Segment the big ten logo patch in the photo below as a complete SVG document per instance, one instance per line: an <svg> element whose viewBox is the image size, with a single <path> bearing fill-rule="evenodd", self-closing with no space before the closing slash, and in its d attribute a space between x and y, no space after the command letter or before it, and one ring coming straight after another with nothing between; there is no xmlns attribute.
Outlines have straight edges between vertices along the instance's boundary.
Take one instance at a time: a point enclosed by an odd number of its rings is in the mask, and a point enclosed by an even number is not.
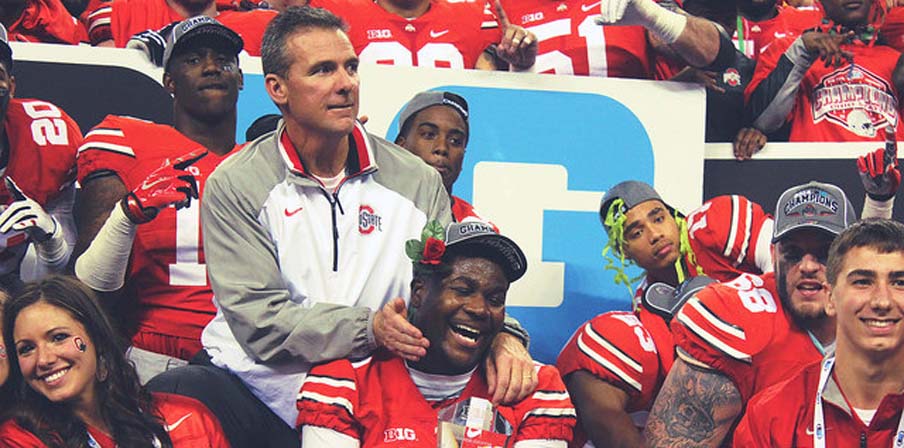
<svg viewBox="0 0 904 448"><path fill-rule="evenodd" d="M392 34L391 30L387 29L370 29L366 31L367 38L371 40L376 39L392 39Z"/></svg>
<svg viewBox="0 0 904 448"><path fill-rule="evenodd" d="M384 431L384 443L398 442L415 441L418 439L416 433L413 429L407 428L391 428Z"/></svg>
<svg viewBox="0 0 904 448"><path fill-rule="evenodd" d="M840 126L857 135L865 137L875 137L878 129L890 125L895 126L897 122L897 101L888 82L863 67L856 65L850 65L834 71L823 77L814 89L812 109L813 117L815 123L825 120Z"/></svg>
<svg viewBox="0 0 904 448"><path fill-rule="evenodd" d="M365 205L361 205L359 208L359 233L366 235L371 233L375 230L382 232L382 217L375 212L372 207Z"/></svg>

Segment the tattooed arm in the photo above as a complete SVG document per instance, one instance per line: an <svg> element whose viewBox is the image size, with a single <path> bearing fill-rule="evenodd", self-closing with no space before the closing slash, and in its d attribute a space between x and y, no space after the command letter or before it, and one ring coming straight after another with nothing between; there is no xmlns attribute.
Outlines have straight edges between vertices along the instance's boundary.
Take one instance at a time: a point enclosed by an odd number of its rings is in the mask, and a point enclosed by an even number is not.
<svg viewBox="0 0 904 448"><path fill-rule="evenodd" d="M682 359L683 354L677 358L663 385L651 411L644 430L644 437L649 447L718 447L729 433L743 409L740 393L729 378L714 370L692 364L693 361Z"/></svg>

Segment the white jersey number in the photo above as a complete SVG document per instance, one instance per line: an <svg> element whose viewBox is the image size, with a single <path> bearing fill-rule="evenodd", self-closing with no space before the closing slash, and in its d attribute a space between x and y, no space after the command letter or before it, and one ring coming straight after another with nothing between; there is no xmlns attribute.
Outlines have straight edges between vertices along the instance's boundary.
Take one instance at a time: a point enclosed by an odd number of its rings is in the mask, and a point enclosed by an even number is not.
<svg viewBox="0 0 904 448"><path fill-rule="evenodd" d="M762 287L764 283L760 277L744 274L727 284L738 290L738 294L744 306L750 311L754 313L766 312L774 314L777 310L776 302L770 291Z"/></svg>
<svg viewBox="0 0 904 448"><path fill-rule="evenodd" d="M36 144L43 146L49 143L56 145L68 145L68 130L66 124L62 118L62 113L60 109L54 105L43 101L29 101L23 103L24 110L28 116L34 119L31 125L32 137Z"/></svg>
<svg viewBox="0 0 904 448"><path fill-rule="evenodd" d="M633 329L634 333L637 338L640 345L645 351L652 353L656 353L655 343L650 336L645 330L637 317L633 315L623 314L614 314L613 317L623 322Z"/></svg>
<svg viewBox="0 0 904 448"><path fill-rule="evenodd" d="M177 209L176 214L176 264L169 264L169 283L173 286L203 286L207 284L206 264L199 263L200 253L200 202L194 199L189 207ZM190 165L187 170L197 177L201 174L198 168Z"/></svg>
<svg viewBox="0 0 904 448"><path fill-rule="evenodd" d="M414 56L410 50L398 42L371 42L361 51L360 60L366 63L380 63L401 66L415 66ZM428 67L446 67L458 69L464 69L464 59L457 47L450 43L427 43L416 52L417 66Z"/></svg>
<svg viewBox="0 0 904 448"><path fill-rule="evenodd" d="M577 28L577 34L585 40L590 76L608 77L607 60L603 27L595 24L592 16L587 16ZM536 61L532 71L538 73L553 71L556 74L574 74L574 65L572 59L560 51L556 50L537 55ZM572 28L572 20L567 18L527 28L535 34L541 42L548 39L570 35Z"/></svg>

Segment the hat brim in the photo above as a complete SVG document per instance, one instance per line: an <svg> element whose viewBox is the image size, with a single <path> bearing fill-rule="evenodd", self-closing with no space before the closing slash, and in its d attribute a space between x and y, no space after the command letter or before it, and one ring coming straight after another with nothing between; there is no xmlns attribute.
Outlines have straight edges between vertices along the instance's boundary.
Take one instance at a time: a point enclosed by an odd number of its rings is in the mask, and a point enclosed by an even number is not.
<svg viewBox="0 0 904 448"><path fill-rule="evenodd" d="M510 239L502 235L496 234L485 234L465 239L448 245L448 248L451 253L461 253L466 249L470 248L474 255L481 255L489 252L495 255L495 259L502 264L503 269L509 282L511 283L519 279L525 274L527 267L527 261L525 255L516 243ZM470 251L466 251L465 254L470 254Z"/></svg>
<svg viewBox="0 0 904 448"><path fill-rule="evenodd" d="M773 243L778 242L786 237L791 233L803 229L813 229L820 230L829 234L834 238L840 234L845 229L834 226L808 221L804 222L798 222L788 226L780 232L774 235L771 241Z"/></svg>

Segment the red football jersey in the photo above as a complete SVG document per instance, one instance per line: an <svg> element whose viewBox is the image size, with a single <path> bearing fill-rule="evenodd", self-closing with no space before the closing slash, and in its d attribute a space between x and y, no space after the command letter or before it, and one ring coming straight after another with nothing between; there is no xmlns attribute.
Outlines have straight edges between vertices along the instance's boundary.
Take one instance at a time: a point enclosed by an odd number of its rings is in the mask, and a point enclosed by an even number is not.
<svg viewBox="0 0 904 448"><path fill-rule="evenodd" d="M25 8L20 16L13 24L8 27L8 41L58 43L75 45L87 40L87 34L85 29L66 9L60 0L33 0L25 3Z"/></svg>
<svg viewBox="0 0 904 448"><path fill-rule="evenodd" d="M784 310L777 292L774 275L770 273L762 276L745 274L730 282L710 285L688 300L672 321L671 327L675 344L691 356L729 377L738 389L745 404L755 392L787 378L801 367L823 357L807 331L798 327Z"/></svg>
<svg viewBox="0 0 904 448"><path fill-rule="evenodd" d="M536 62L531 71L537 73L571 74L575 75L629 78L652 78L650 50L644 29L638 26L601 26L594 23L594 18L600 15L600 0L503 0L503 6L512 24L522 26L536 34L540 42Z"/></svg>
<svg viewBox="0 0 904 448"><path fill-rule="evenodd" d="M86 16L90 43L94 45L112 39L116 47L124 48L133 34L148 30L157 30L174 22L182 21L184 18L168 5L166 0L114 0L98 4L97 8ZM267 24L277 13L269 10L255 10L250 12L225 11L216 16L217 20L240 35L244 41L244 49L249 55L260 56L262 36Z"/></svg>
<svg viewBox="0 0 904 448"><path fill-rule="evenodd" d="M437 447L436 435L439 410L471 397L491 399L482 368L476 370L461 395L457 398L434 402L427 401L412 380L403 360L381 350L365 360L354 363L344 359L316 366L307 375L297 402L299 413L297 426L309 425L321 427L345 434L360 441L362 447L396 446L431 448ZM498 406L494 408L513 426L512 443L523 440L544 439L571 441L575 423L575 411L558 371L553 366L537 366L538 387L532 395L512 406ZM405 438L399 439L397 434L404 434Z"/></svg>
<svg viewBox="0 0 904 448"><path fill-rule="evenodd" d="M853 66L849 63L838 68L825 66L818 60L813 63L802 79L793 107L787 119L791 124L789 140L793 142L805 142L884 141L884 133L879 131L889 125L896 127L897 140L904 140L904 129L898 125L898 94L891 77L901 53L885 45L867 46L857 42L841 46L853 54ZM795 38L778 39L760 55L753 78L745 92L748 102L752 93L767 76L775 69L779 59Z"/></svg>
<svg viewBox="0 0 904 448"><path fill-rule="evenodd" d="M432 0L428 11L419 17L410 20L387 11L371 0L313 0L310 5L328 9L343 19L349 26L348 35L361 62L390 65L473 69L479 57L488 46L501 40L501 33L494 14L483 6L483 2L477 3L472 0L452 4L445 0Z"/></svg>
<svg viewBox="0 0 904 448"><path fill-rule="evenodd" d="M189 397L164 393L153 393L153 403L163 420L164 428L168 433L174 448L213 448L228 447L229 445L218 420L201 402ZM11 419L0 424L0 446L8 448L37 448L46 446L41 440ZM117 448L115 442L110 436L95 428L87 426L88 433L97 443L99 448Z"/></svg>
<svg viewBox="0 0 904 448"><path fill-rule="evenodd" d="M689 240L698 265L703 269L704 274L719 281L728 281L743 273L762 274L756 260L770 257L768 253L772 227L772 218L758 204L738 195L728 195L712 198L687 216ZM765 227L766 233L761 232Z"/></svg>
<svg viewBox="0 0 904 448"><path fill-rule="evenodd" d="M806 30L818 26L823 18L824 13L816 7L797 8L789 6L778 6L778 14L773 18L758 22L753 22L747 19L742 19L742 25L741 32L735 32L734 39L736 46L740 35L743 34L744 42L744 55L750 58L756 60L763 51L767 48L777 39L798 36Z"/></svg>
<svg viewBox="0 0 904 448"><path fill-rule="evenodd" d="M752 399L734 434L734 447L741 448L799 447L804 448L813 448L815 399L822 362L817 362L808 366L789 379L766 389ZM869 425L865 425L855 414L845 398L834 375L829 377L826 389L822 394L825 425L825 447L895 447L897 427L904 404L904 394L885 395Z"/></svg>
<svg viewBox="0 0 904 448"><path fill-rule="evenodd" d="M215 313L210 285L207 279L201 236L199 201L194 200L189 207L177 210L172 207L162 209L153 221L138 226L132 249L130 264L126 278L125 295L136 299L133 330L169 335L200 341L201 331ZM133 190L154 170L158 168L168 159L178 157L202 146L171 127L133 118L110 115L88 133L78 155L79 180L97 171L106 170L114 172L124 183L128 190ZM225 157L211 152L188 168L195 177L202 194L207 177ZM187 359L195 354L193 353L165 353L171 356ZM136 346L154 351L160 350L140 345L136 337Z"/></svg>
<svg viewBox="0 0 904 448"><path fill-rule="evenodd" d="M11 99L4 124L6 135L9 142L9 157L5 171L0 174L0 178L11 177L27 196L44 206L58 197L62 190L71 186L75 179L76 152L82 140L82 134L74 120L58 107L45 101L29 99ZM19 263L27 248L28 237L25 232L11 231L4 234L0 233L0 275L4 275L18 270ZM4 182L0 181L0 204L7 205L14 202Z"/></svg>

